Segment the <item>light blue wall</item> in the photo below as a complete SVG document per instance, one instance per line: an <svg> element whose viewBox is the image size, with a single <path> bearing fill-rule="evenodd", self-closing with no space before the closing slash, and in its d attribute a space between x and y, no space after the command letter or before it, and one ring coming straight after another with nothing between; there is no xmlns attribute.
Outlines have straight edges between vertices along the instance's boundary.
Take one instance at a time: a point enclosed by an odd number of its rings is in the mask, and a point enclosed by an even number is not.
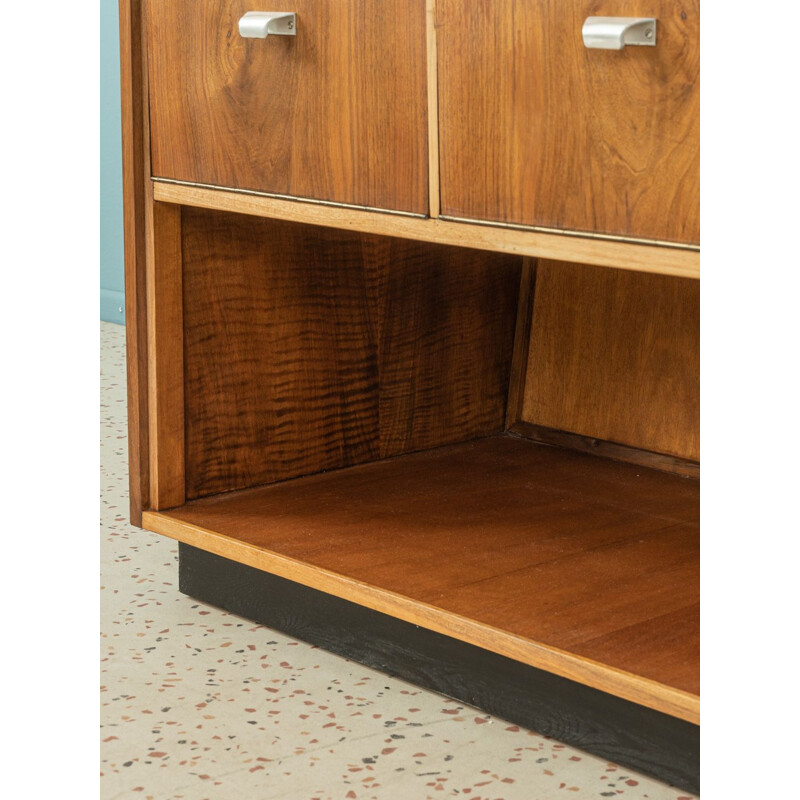
<svg viewBox="0 0 800 800"><path fill-rule="evenodd" d="M102 320L124 323L124 276L120 97L118 8L116 0L101 0L100 15L100 96L101 110L100 155L100 314Z"/></svg>

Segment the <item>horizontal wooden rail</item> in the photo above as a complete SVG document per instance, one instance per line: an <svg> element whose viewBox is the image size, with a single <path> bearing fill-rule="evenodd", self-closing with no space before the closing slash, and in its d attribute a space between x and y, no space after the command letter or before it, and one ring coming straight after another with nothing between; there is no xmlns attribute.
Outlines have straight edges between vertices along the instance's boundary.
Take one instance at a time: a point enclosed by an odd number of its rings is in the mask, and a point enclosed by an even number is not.
<svg viewBox="0 0 800 800"><path fill-rule="evenodd" d="M154 187L154 200L165 202L375 234L548 259L698 279L700 275L700 255L698 251L666 246L642 244L488 225L409 216L305 201L301 202L218 188L210 188L156 180Z"/></svg>

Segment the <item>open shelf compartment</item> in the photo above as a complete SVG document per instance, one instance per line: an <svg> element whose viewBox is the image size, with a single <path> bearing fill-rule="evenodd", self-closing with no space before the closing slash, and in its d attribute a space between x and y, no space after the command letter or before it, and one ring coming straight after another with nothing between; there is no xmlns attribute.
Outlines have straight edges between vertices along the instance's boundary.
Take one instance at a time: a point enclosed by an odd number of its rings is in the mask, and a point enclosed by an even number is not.
<svg viewBox="0 0 800 800"><path fill-rule="evenodd" d="M216 554L342 598L693 723L699 723L699 483L694 480L501 434L256 488L218 494L144 516L144 527Z"/></svg>

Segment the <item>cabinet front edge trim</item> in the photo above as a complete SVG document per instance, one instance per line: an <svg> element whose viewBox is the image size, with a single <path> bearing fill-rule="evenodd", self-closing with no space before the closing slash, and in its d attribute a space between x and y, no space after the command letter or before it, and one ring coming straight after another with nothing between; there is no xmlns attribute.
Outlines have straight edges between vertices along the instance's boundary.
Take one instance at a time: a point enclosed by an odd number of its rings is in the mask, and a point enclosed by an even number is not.
<svg viewBox="0 0 800 800"><path fill-rule="evenodd" d="M566 229L479 219L440 214L440 219L448 221L466 224L521 231L528 231L563 236L613 242L619 242L695 252L700 252L700 245L696 244L645 238L589 231Z"/></svg>
<svg viewBox="0 0 800 800"><path fill-rule="evenodd" d="M428 219L427 215L403 210L382 208L364 205L346 203L329 200L267 192L256 190L193 182L153 176L151 180L156 184L164 184L213 190L228 193L288 201L316 206L339 208L421 219Z"/></svg>
<svg viewBox="0 0 800 800"><path fill-rule="evenodd" d="M189 184L154 178L154 200L165 202L367 233L511 254L698 279L700 275L700 256L699 251L626 242L614 241L503 227L422 217L408 213L362 207L342 206L306 199L269 196L252 191Z"/></svg>

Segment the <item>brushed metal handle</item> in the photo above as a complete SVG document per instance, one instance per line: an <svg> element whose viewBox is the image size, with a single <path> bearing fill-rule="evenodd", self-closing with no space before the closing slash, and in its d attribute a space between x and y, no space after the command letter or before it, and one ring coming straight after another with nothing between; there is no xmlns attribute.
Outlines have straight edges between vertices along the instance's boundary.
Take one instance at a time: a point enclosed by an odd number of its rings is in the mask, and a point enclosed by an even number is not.
<svg viewBox="0 0 800 800"><path fill-rule="evenodd" d="M247 38L265 38L269 35L283 35L296 36L296 14L292 12L269 12L251 11L244 14L240 19L238 24L240 36Z"/></svg>
<svg viewBox="0 0 800 800"><path fill-rule="evenodd" d="M600 49L622 50L626 45L645 46L656 46L656 18L600 17L589 17L585 20L582 30L583 43L587 48Z"/></svg>

